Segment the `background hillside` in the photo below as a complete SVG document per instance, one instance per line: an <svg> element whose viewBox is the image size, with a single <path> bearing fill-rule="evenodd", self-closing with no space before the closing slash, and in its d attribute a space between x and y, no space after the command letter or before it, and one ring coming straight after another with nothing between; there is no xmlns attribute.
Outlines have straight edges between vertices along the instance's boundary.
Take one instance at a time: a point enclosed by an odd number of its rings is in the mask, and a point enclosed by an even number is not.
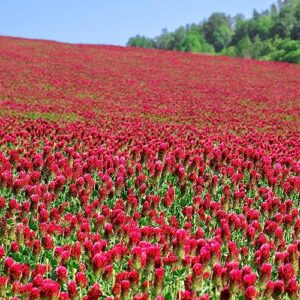
<svg viewBox="0 0 300 300"><path fill-rule="evenodd" d="M148 118L183 124L192 124L197 127L205 127L213 124L221 130L225 129L218 126L219 119L230 128L248 126L256 127L252 119L261 120L268 128L274 120L287 130L297 115L297 110L293 110L300 96L300 69L298 65L282 64L226 57L200 55L151 49L131 48L111 46L81 45L5 37L0 37L0 54L1 70L0 101L1 114L5 114L6 110L21 114L33 112L37 114L41 113L72 114L80 119L110 114L114 116L144 119ZM265 119L266 108L274 110L272 118ZM288 121L285 116L291 116Z"/></svg>
<svg viewBox="0 0 300 300"><path fill-rule="evenodd" d="M183 51L187 52L219 54L231 56L235 56L265 60L269 60L282 61L296 63L300 63L300 0L280 0L270 8L262 12L254 10L252 18L247 19L241 14L233 16L218 12L213 14L206 20L204 20L198 24L191 24L180 27L173 32L163 29L160 36L153 38L138 35L129 39L127 45L132 46L148 48L154 48Z"/></svg>

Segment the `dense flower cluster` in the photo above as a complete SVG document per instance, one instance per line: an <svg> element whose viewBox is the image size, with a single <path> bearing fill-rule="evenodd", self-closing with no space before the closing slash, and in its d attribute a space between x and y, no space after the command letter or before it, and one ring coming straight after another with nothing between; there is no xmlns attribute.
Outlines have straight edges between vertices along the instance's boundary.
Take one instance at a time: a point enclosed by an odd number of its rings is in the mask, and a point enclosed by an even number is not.
<svg viewBox="0 0 300 300"><path fill-rule="evenodd" d="M183 299L299 299L300 257L300 219L299 215L300 171L300 135L299 131L300 109L300 67L292 65L148 50L63 44L1 37L0 43L0 298L19 299L159 299Z"/></svg>

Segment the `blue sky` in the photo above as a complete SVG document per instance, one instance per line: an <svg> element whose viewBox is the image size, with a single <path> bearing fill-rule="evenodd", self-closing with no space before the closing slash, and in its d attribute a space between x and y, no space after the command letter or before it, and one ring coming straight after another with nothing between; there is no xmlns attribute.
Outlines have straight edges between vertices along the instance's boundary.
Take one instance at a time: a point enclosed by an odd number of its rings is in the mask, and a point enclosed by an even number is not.
<svg viewBox="0 0 300 300"><path fill-rule="evenodd" d="M246 17L250 17L254 8L260 11L270 7L275 0L162 0L0 0L0 35L47 39L75 43L87 43L125 45L129 37L140 34L152 37L159 35L162 28L174 29L182 25L193 22L197 23L206 18L213 12L219 11L234 15L242 12Z"/></svg>

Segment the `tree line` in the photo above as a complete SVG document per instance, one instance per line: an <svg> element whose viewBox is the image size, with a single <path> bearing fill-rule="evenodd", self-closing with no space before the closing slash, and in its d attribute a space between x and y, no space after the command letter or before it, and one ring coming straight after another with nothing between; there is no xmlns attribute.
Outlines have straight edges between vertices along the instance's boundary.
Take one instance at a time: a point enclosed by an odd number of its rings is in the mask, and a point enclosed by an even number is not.
<svg viewBox="0 0 300 300"><path fill-rule="evenodd" d="M198 24L191 24L179 27L173 33L164 28L161 34L154 38L150 38L139 35L130 38L127 43L127 46L173 50L188 52L201 53L218 54L230 56L234 56L264 60L270 60L296 63L300 63L300 0L278 0L276 4L262 12L254 10L251 18L247 19L241 14L231 16L224 13L214 13L206 20L204 20Z"/></svg>

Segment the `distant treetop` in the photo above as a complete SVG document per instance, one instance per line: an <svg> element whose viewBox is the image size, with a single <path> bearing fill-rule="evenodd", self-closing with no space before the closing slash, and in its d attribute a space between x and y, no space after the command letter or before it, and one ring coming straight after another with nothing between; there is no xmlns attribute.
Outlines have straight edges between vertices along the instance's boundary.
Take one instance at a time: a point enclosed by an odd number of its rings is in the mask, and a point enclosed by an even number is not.
<svg viewBox="0 0 300 300"><path fill-rule="evenodd" d="M189 24L178 28L173 32L163 29L161 35L154 38L150 38L139 35L130 38L127 43L127 46L173 50L188 52L217 54L267 60L282 61L296 63L300 63L300 0L278 0L276 4L271 5L271 7L260 13L254 9L253 15L250 19L246 19L242 14L238 14L233 17L219 12L214 13L206 20L204 20L198 24Z"/></svg>

